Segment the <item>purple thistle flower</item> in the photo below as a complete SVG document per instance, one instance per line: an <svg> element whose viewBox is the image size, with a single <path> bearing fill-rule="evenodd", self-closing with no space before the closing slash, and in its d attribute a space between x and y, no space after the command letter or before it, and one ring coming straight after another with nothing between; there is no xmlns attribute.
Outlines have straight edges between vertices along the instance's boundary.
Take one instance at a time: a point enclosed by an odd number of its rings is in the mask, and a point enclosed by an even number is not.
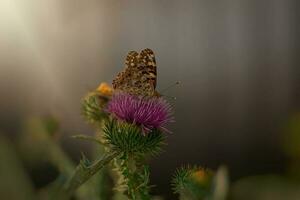
<svg viewBox="0 0 300 200"><path fill-rule="evenodd" d="M125 121L129 123L133 123L139 125L142 129L144 133L146 133L155 128L157 128L169 132L164 126L169 122L173 122L173 118L171 112L171 107L169 103L161 97L146 97L136 96L121 92L119 92L114 94L110 101L108 103L106 110L114 116L119 119Z"/></svg>

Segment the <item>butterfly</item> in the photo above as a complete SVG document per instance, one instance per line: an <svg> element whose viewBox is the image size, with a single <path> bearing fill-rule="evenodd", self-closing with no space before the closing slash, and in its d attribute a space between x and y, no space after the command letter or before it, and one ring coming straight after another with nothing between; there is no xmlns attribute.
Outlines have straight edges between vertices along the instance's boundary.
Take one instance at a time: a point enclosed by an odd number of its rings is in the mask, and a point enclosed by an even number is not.
<svg viewBox="0 0 300 200"><path fill-rule="evenodd" d="M119 73L113 81L112 85L114 90L119 90L133 95L146 96L158 96L158 94L155 89L156 89L157 75L156 62L154 53L151 49L147 48L138 53L135 51L130 51L127 55L125 62L125 67L123 71Z"/></svg>

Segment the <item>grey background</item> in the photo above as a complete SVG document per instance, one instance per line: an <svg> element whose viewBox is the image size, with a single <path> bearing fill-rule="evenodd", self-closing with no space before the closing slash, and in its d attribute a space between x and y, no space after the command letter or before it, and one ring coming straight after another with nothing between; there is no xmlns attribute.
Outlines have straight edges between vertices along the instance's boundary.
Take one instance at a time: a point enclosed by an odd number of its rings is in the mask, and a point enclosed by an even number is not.
<svg viewBox="0 0 300 200"><path fill-rule="evenodd" d="M221 164L228 165L233 180L241 176L267 172L282 172L285 158L280 149L280 127L290 114L297 111L299 96L299 13L299 6L296 0L229 0L225 1L209 0L147 0L91 0L87 1L73 0L55 0L41 1L37 0L17 1L2 0L0 4L0 88L1 92L0 107L0 124L4 132L11 134L18 132L18 127L15 122L28 115L38 115L53 114L61 120L66 150L74 154L89 148L87 143L70 140L69 135L76 133L92 134L92 130L84 121L80 115L80 100L89 90L93 90L102 81L111 82L114 77L123 67L124 58L128 51L152 48L156 54L158 67L158 92L179 80L182 84L169 90L164 94L177 97L176 101L171 100L175 106L176 123L169 127L174 133L168 137L168 145L160 156L152 161L152 180L158 187L155 192L170 193L168 187L170 176L174 169L184 163L198 164L215 169Z"/></svg>

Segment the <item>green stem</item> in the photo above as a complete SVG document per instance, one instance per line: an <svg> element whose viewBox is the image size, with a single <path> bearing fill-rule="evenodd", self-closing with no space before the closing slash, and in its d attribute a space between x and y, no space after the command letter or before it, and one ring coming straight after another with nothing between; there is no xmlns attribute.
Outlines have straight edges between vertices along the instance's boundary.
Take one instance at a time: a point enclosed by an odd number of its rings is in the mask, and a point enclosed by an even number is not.
<svg viewBox="0 0 300 200"><path fill-rule="evenodd" d="M93 163L89 165L87 165L84 161L79 164L75 170L75 171L72 177L67 182L65 186L65 190L69 195L73 194L76 189L88 180L101 169L113 159L120 154L117 152L113 152L111 153L104 154L104 156Z"/></svg>
<svg viewBox="0 0 300 200"><path fill-rule="evenodd" d="M120 166L119 166L125 181L127 190L125 193L128 197L129 199L134 200L150 200L149 189L148 182L149 184L149 173L148 169L145 165L141 165L137 164L137 160L131 156L125 155L120 158L124 159L121 162Z"/></svg>
<svg viewBox="0 0 300 200"><path fill-rule="evenodd" d="M100 170L112 160L118 156L120 152L110 152L112 153L107 153L103 155L103 156L92 163L91 162L91 165L85 157L76 168L74 173L73 174L65 183L61 191L57 193L53 199L57 199L61 200L65 199L69 199L76 190L83 184L87 181Z"/></svg>

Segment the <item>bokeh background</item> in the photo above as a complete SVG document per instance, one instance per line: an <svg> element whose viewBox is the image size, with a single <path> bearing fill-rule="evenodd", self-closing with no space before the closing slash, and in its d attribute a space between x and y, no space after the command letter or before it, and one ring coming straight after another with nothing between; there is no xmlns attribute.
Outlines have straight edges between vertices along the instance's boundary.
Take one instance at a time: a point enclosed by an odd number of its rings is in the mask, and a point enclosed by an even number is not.
<svg viewBox="0 0 300 200"><path fill-rule="evenodd" d="M176 97L176 101L170 98L175 107L176 122L169 127L174 132L168 138L168 145L160 156L152 161L152 182L157 185L153 192L167 194L171 192L169 188L170 177L175 168L184 163L198 164L214 169L223 164L228 166L232 180L248 175L268 173L281 173L285 168L287 158L281 149L282 127L291 115L299 111L300 100L299 17L300 6L298 0L232 0L228 1L206 0L123 0L86 0L0 0L0 132L13 139L18 133L22 119L32 115L40 116L49 115L55 116L59 120L63 138L64 149L77 160L81 152L89 152L89 144L69 138L75 134L93 134L93 129L85 123L80 113L80 100L87 92L96 88L101 81L110 82L123 67L124 59L128 51L149 48L155 51L158 67L158 92L180 80L181 84L162 92L167 96Z"/></svg>

